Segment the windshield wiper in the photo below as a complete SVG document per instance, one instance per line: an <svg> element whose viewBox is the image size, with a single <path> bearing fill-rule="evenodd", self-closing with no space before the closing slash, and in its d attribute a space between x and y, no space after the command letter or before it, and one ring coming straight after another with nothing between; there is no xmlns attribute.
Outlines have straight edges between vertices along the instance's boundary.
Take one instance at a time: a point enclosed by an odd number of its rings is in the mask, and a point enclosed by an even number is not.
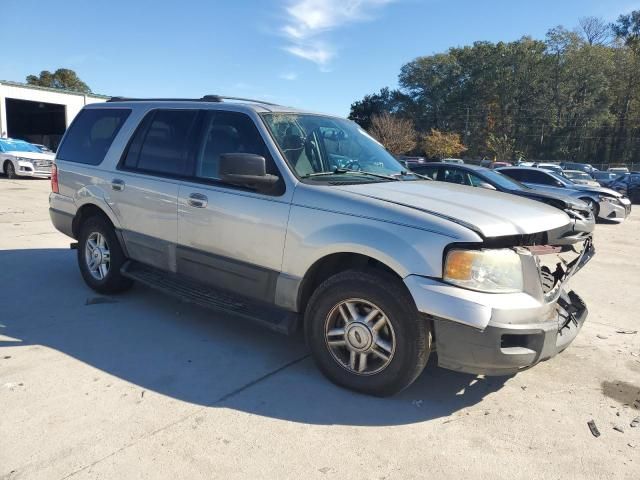
<svg viewBox="0 0 640 480"><path fill-rule="evenodd" d="M406 170L401 172L393 175L396 177L413 176L426 180L432 181L434 180L430 177L423 175L417 173L412 171L406 171Z"/></svg>
<svg viewBox="0 0 640 480"><path fill-rule="evenodd" d="M342 174L350 173L354 173L362 175L394 181L400 181L400 179L394 176L380 174L352 169L347 169L338 167L331 171L311 173L302 176L303 179L308 178L326 176Z"/></svg>

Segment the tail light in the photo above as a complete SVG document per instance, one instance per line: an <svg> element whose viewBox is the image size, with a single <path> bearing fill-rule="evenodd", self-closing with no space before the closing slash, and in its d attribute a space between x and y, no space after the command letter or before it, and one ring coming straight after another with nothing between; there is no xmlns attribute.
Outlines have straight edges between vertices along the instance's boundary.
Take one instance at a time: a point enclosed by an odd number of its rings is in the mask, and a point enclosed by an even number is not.
<svg viewBox="0 0 640 480"><path fill-rule="evenodd" d="M58 175L58 171L55 162L52 166L51 175L51 189L53 193L59 193Z"/></svg>

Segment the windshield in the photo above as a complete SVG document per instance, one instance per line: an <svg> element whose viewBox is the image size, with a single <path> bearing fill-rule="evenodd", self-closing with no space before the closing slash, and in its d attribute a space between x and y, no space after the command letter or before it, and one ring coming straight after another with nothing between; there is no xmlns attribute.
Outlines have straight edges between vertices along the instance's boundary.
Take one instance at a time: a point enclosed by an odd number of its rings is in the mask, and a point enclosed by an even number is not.
<svg viewBox="0 0 640 480"><path fill-rule="evenodd" d="M577 172L565 171L564 173L567 178L572 179L591 180L591 178L587 173L581 172Z"/></svg>
<svg viewBox="0 0 640 480"><path fill-rule="evenodd" d="M309 114L285 113L267 113L262 116L273 137L291 167L299 177L317 181L334 181L338 175L348 174L350 182L376 182L394 180L394 176L406 175L406 169L379 143L354 122L339 118ZM403 179L418 179L412 176Z"/></svg>
<svg viewBox="0 0 640 480"><path fill-rule="evenodd" d="M570 186L575 185L572 181L558 174L553 171L547 170L546 173L551 176L555 179L559 181L565 186Z"/></svg>
<svg viewBox="0 0 640 480"><path fill-rule="evenodd" d="M20 140L0 139L0 150L7 152L31 152L40 153L42 151L35 146L27 142Z"/></svg>
<svg viewBox="0 0 640 480"><path fill-rule="evenodd" d="M495 171L487 169L481 173L486 177L486 179L502 188L509 190L529 190L529 188L523 184L507 176Z"/></svg>

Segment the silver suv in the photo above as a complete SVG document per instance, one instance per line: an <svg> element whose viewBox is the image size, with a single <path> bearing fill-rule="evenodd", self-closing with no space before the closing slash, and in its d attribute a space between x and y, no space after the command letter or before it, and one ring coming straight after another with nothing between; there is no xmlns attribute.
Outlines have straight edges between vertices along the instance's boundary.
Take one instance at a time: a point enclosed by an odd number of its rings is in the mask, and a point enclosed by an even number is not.
<svg viewBox="0 0 640 480"><path fill-rule="evenodd" d="M439 366L474 374L509 375L559 353L575 338L587 315L586 306L575 293L564 291L564 284L592 257L591 231L584 231L565 212L543 204L494 191L432 181L406 171L378 142L352 121L259 102L208 96L199 99L145 100L115 98L106 103L88 105L78 114L59 147L52 174L51 219L58 230L77 240L78 266L87 285L101 293L125 291L134 280L197 304L251 320L288 334L300 325L319 369L334 383L366 393L390 396L411 384L422 371L431 352L437 351Z"/></svg>

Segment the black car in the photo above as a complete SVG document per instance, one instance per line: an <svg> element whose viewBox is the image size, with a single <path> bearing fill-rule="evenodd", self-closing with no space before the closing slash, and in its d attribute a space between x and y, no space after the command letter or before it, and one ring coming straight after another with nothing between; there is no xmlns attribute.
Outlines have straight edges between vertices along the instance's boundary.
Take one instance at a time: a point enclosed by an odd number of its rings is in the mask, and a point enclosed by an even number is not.
<svg viewBox="0 0 640 480"><path fill-rule="evenodd" d="M606 187L610 187L608 186L621 175L612 172L602 171L595 171L590 174L601 186Z"/></svg>
<svg viewBox="0 0 640 480"><path fill-rule="evenodd" d="M626 196L634 203L640 203L640 172L630 172L617 176L613 181L609 182L608 187Z"/></svg>
<svg viewBox="0 0 640 480"><path fill-rule="evenodd" d="M462 165L437 163L428 163L420 166L413 167L411 171L430 178L434 180L470 186L485 188L515 195L542 202L560 209L584 221L583 228L587 231L593 230L595 220L589 205L581 200L558 194L542 192L531 188L496 171L478 166L466 164Z"/></svg>

